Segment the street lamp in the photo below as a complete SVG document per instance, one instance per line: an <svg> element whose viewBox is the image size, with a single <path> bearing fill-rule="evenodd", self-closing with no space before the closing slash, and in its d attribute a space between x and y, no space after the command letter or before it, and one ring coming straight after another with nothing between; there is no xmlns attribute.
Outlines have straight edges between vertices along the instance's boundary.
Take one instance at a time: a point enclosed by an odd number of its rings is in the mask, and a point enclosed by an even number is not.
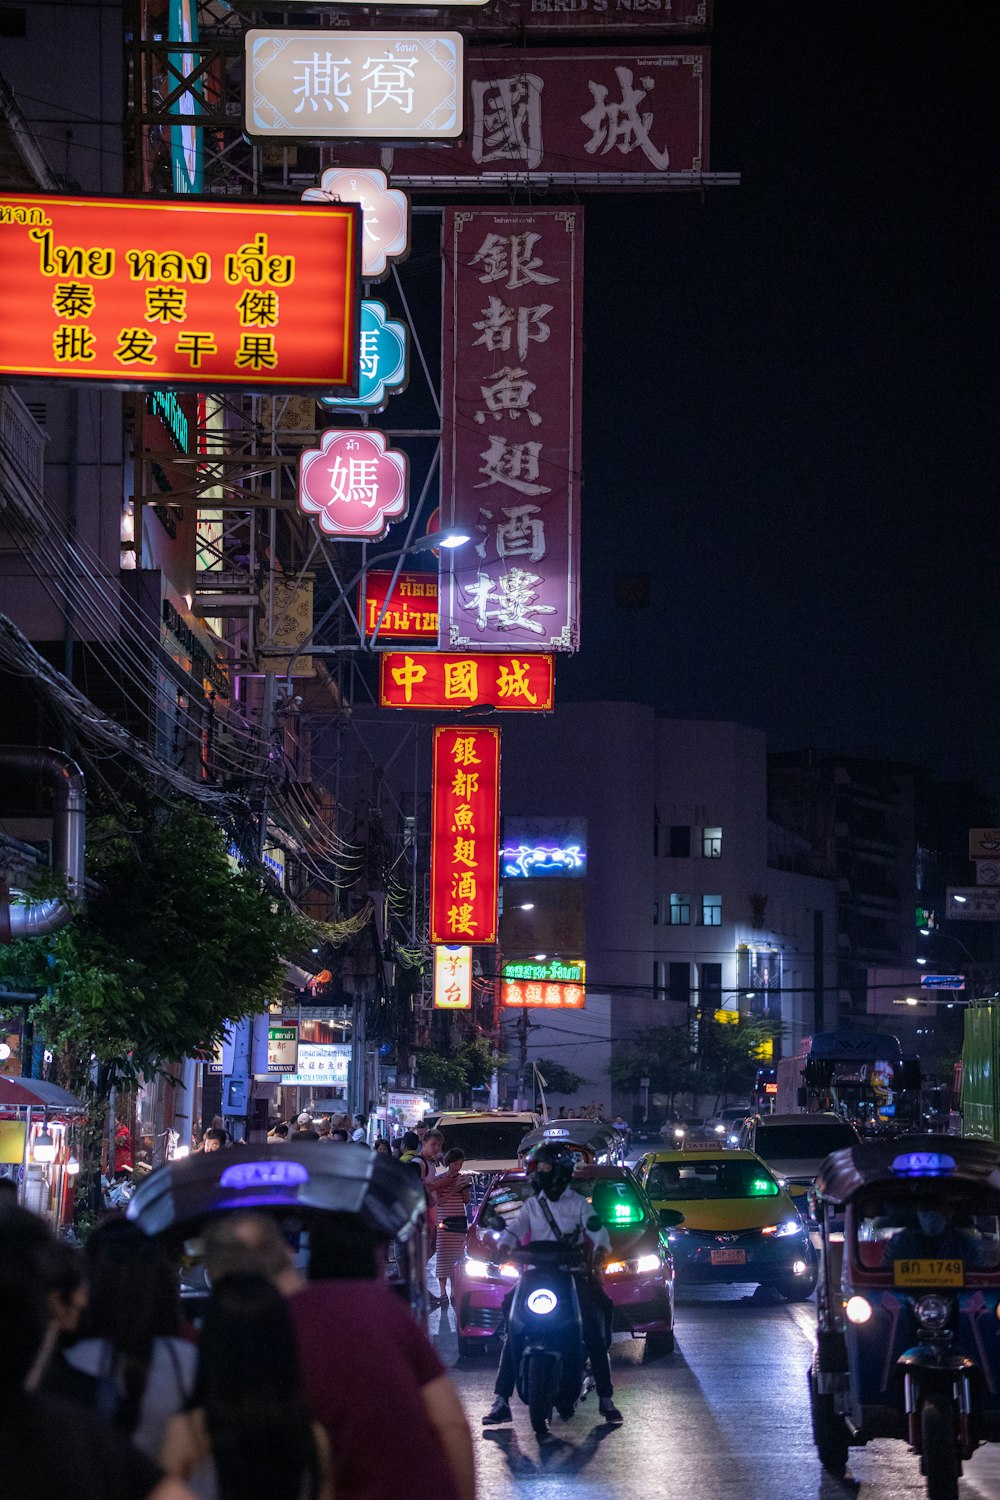
<svg viewBox="0 0 1000 1500"><path fill-rule="evenodd" d="M299 658L311 648L316 637L355 587L372 567L393 559L400 559L415 552L430 550L441 547L454 549L468 542L470 538L468 534L452 528L428 534L404 546L368 559L346 584L340 587L333 602L314 626L304 641L299 644L289 662L284 678L286 697L292 697L292 678L294 667ZM362 650L364 647L364 632L362 631Z"/></svg>

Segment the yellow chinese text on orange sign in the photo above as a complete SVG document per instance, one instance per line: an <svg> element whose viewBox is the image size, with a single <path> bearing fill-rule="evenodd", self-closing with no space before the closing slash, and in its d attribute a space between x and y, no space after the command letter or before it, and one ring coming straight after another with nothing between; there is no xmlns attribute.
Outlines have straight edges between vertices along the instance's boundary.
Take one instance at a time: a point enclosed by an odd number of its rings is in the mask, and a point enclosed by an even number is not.
<svg viewBox="0 0 1000 1500"><path fill-rule="evenodd" d="M450 710L464 708L489 707L510 711L552 711L554 698L554 657L549 654L521 653L453 653L387 652L380 657L380 707Z"/></svg>

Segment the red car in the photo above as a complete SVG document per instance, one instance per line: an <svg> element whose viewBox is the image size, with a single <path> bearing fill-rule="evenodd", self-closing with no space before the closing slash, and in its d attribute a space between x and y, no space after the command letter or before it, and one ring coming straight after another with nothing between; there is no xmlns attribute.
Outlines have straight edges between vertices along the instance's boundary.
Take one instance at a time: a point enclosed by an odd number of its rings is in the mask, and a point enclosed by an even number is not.
<svg viewBox="0 0 1000 1500"><path fill-rule="evenodd" d="M600 1273L602 1284L614 1307L613 1329L646 1336L648 1348L658 1354L671 1352L674 1346L674 1276L672 1259L655 1210L630 1170L619 1166L579 1165L573 1176L573 1189L587 1197L610 1233L611 1255ZM499 1277L489 1270L496 1259L496 1235L483 1227L492 1215L510 1218L533 1189L531 1176L523 1171L508 1170L496 1175L468 1231L464 1255L454 1269L455 1311L460 1356L476 1352L501 1333L503 1300L519 1273L513 1262L501 1263Z"/></svg>

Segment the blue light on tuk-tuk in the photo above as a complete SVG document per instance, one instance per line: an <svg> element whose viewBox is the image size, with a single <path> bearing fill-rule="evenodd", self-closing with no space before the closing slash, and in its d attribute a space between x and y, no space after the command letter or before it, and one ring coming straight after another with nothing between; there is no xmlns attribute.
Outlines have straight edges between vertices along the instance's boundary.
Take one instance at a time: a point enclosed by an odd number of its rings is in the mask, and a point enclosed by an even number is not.
<svg viewBox="0 0 1000 1500"><path fill-rule="evenodd" d="M934 1152L909 1152L896 1157L892 1162L891 1171L903 1176L923 1177L949 1175L955 1170L956 1164L953 1158L947 1154Z"/></svg>
<svg viewBox="0 0 1000 1500"><path fill-rule="evenodd" d="M309 1180L309 1173L302 1164L291 1160L272 1159L263 1161L240 1162L227 1167L222 1173L219 1180L222 1188L242 1189L296 1186Z"/></svg>

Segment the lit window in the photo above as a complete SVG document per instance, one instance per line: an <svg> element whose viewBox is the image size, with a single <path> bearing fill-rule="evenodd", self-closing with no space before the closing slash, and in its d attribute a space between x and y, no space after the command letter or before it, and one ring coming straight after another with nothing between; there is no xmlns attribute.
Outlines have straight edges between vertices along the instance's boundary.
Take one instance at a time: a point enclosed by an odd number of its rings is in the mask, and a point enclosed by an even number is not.
<svg viewBox="0 0 1000 1500"><path fill-rule="evenodd" d="M689 894L670 893L670 925L690 925L690 919L691 903Z"/></svg>
<svg viewBox="0 0 1000 1500"><path fill-rule="evenodd" d="M721 858L722 832L721 827L704 827L702 831L702 858Z"/></svg>
<svg viewBox="0 0 1000 1500"><path fill-rule="evenodd" d="M721 926L722 920L722 895L702 895L702 926Z"/></svg>

